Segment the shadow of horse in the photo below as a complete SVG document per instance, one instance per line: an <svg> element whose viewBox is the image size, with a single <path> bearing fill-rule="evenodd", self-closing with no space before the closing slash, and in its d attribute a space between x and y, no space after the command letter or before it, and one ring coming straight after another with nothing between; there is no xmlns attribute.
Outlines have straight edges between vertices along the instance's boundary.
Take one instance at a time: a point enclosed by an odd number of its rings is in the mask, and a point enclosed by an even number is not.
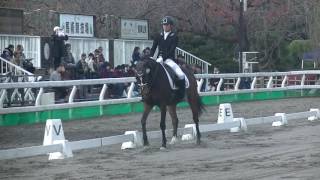
<svg viewBox="0 0 320 180"><path fill-rule="evenodd" d="M166 148L167 141L165 132L166 126L166 117L167 107L172 120L173 130L173 137L171 143L173 144L177 139L178 118L176 112L176 107L179 102L184 99L178 99L176 90L172 90L166 73L161 64L150 58L146 58L138 62L136 68L136 74L137 82L140 87L142 98L144 105L144 111L141 120L142 129L144 146L149 145L146 130L146 121L148 116L150 112L154 106L159 106L161 113L161 117L160 126L162 134L162 147ZM186 90L186 97L192 112L193 120L195 124L197 137L197 144L200 144L200 140L201 136L199 129L199 117L201 113L204 108L198 93L197 90L197 83L193 73L191 69L186 65L180 67L186 75L189 81L189 86Z"/></svg>

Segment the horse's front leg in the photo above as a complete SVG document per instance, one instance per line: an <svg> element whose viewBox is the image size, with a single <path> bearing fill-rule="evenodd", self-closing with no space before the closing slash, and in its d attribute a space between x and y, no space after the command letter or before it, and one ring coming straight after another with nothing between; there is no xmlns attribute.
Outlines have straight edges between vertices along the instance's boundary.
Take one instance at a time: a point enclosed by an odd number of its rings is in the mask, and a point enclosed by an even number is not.
<svg viewBox="0 0 320 180"><path fill-rule="evenodd" d="M162 148L166 148L166 143L167 141L165 132L166 128L166 121L165 123L166 117L166 107L167 106L163 105L160 107L161 111L161 119L160 126L162 133Z"/></svg>
<svg viewBox="0 0 320 180"><path fill-rule="evenodd" d="M169 113L171 117L172 121L173 129L173 136L171 141L170 144L175 144L178 140L177 136L178 122L178 118L176 112L176 105L170 105L172 106L168 106Z"/></svg>
<svg viewBox="0 0 320 180"><path fill-rule="evenodd" d="M144 103L144 110L141 120L142 129L143 137L144 146L148 146L149 144L146 131L146 121L149 114L153 106L151 105L147 105L149 104Z"/></svg>

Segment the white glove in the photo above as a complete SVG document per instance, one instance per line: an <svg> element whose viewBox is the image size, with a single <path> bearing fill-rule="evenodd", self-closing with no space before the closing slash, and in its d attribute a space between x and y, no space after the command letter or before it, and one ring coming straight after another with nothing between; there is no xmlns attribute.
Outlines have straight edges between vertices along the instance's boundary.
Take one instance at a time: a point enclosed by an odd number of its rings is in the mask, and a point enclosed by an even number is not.
<svg viewBox="0 0 320 180"><path fill-rule="evenodd" d="M161 56L157 58L156 62L161 63L162 65L163 61L163 58Z"/></svg>

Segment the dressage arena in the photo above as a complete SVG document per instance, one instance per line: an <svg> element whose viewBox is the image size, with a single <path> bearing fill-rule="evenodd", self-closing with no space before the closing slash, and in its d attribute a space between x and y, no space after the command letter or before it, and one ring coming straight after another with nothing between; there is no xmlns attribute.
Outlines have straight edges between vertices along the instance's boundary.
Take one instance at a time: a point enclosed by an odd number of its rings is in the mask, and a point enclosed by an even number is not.
<svg viewBox="0 0 320 180"><path fill-rule="evenodd" d="M248 126L248 132L232 133L225 131L217 131L203 135L201 145L197 146L194 141L181 141L174 145L168 145L167 150L160 150L161 139L150 139L150 147L127 150L120 150L120 144L98 148L72 152L75 157L62 160L49 161L47 155L7 160L0 160L0 179L138 179L247 179L271 179L320 179L320 120L311 121L302 119L289 121L287 126L273 127L269 124ZM123 134L126 130L140 130L140 120L141 114L133 114L115 117L103 117L95 119L63 122L63 126L66 139L72 141ZM234 116L248 118L266 116L270 116L280 112L291 113L307 111L311 108L320 108L320 98L298 98L294 99L273 100L239 103L232 104ZM42 145L45 124L37 124L12 127L0 127L0 149L23 147L38 145ZM207 106L206 111L200 118L200 124L216 123L218 112L218 106ZM148 130L159 130L160 116L159 112L151 112L146 125ZM180 122L179 127L192 123L190 110L186 108L178 111ZM167 129L171 129L171 119L167 116ZM171 135L167 133L168 141Z"/></svg>

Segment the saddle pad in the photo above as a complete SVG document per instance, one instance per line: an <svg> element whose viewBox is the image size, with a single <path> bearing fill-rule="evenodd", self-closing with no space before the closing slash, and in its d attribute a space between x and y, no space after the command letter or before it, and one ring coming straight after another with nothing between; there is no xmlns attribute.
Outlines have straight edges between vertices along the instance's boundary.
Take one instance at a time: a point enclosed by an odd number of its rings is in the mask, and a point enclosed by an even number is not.
<svg viewBox="0 0 320 180"><path fill-rule="evenodd" d="M162 67L165 71L168 78L171 89L176 90L178 89L178 86L177 88L173 82L173 80L169 73L165 67L162 63L160 63ZM185 87L188 88L189 88L189 81L186 75L184 73L185 79Z"/></svg>

